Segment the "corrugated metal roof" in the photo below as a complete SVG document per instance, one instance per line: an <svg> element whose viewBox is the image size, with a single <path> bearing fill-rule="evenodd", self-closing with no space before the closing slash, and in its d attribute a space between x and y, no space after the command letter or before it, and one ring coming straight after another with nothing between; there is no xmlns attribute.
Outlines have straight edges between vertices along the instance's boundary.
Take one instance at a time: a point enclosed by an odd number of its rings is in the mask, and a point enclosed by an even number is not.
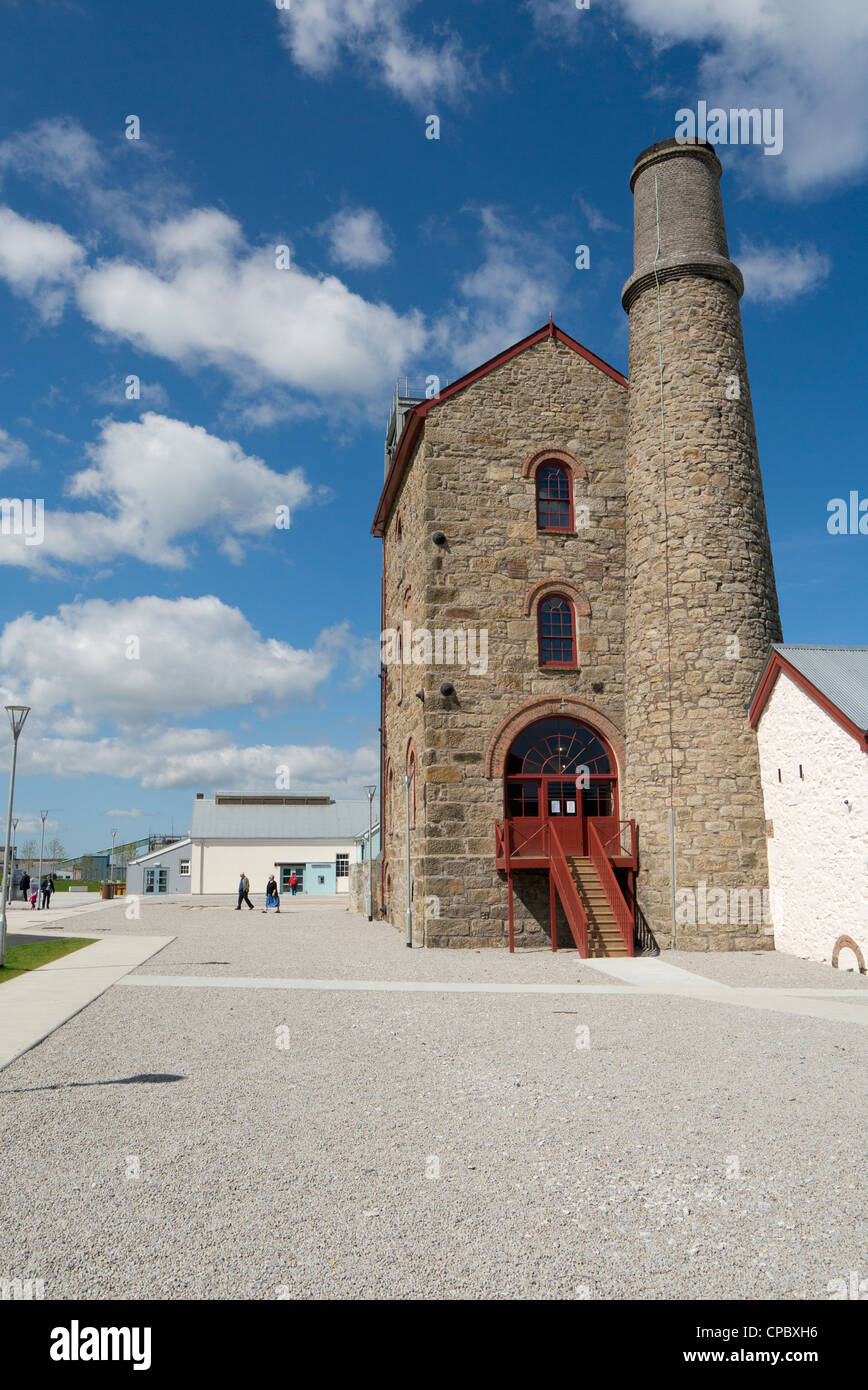
<svg viewBox="0 0 868 1390"><path fill-rule="evenodd" d="M149 859L156 858L169 853L191 843L190 837L185 839L164 845L157 849L135 859L128 861L129 864L141 864L145 862Z"/></svg>
<svg viewBox="0 0 868 1390"><path fill-rule="evenodd" d="M868 646L851 647L843 646L787 644L774 644L774 649L795 668L863 732L868 730Z"/></svg>
<svg viewBox="0 0 868 1390"><path fill-rule="evenodd" d="M326 806L215 805L214 800L196 800L193 804L191 835L193 839L244 839L259 840L274 839L298 841L331 839L352 840L368 831L369 801L365 798L338 801Z"/></svg>

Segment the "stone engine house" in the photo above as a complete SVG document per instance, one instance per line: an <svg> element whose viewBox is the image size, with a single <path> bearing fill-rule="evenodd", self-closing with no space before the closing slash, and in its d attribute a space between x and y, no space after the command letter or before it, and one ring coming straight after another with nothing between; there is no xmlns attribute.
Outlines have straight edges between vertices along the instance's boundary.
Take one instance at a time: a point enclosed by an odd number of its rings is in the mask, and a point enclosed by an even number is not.
<svg viewBox="0 0 868 1390"><path fill-rule="evenodd" d="M739 308L743 279L729 256L720 191L721 166L711 146L670 141L645 149L633 167L634 269L621 294L630 326L629 381L551 322L432 397L399 386L387 437L386 476L372 531L383 540L381 709L383 849L379 884L383 914L419 946L573 946L583 955L626 955L676 942L684 950L770 948L768 923L741 912L678 917L684 891L736 900L768 886L764 815L757 742L746 713L771 643L781 635Z"/></svg>

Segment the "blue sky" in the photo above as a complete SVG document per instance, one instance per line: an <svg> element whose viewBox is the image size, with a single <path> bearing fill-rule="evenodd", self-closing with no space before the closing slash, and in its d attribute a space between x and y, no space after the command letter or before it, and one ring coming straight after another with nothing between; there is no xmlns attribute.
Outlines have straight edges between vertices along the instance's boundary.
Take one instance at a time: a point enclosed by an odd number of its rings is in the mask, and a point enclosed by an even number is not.
<svg viewBox="0 0 868 1390"><path fill-rule="evenodd" d="M631 269L630 167L644 145L674 134L676 110L699 102L783 108L784 152L766 157L758 146L721 149L730 246L748 284L742 313L786 640L865 643L865 536L829 536L828 499L868 491L864 455L864 273L868 18L855 1L589 0L415 5L394 0L305 0L133 6L0 0L0 302L5 350L0 361L0 487L7 498L45 498L44 543L0 534L3 587L0 682L5 696L34 706L20 746L19 845L51 807L50 828L74 852L163 828L187 829L193 793L241 785L269 786L285 765L293 787L353 796L377 776L379 545L368 533L382 480L383 435L394 378L406 372L456 377L548 319L625 371L628 328L618 294ZM590 270L575 270L574 247L590 246ZM291 507L290 529L275 528L275 507ZM426 116L440 116L440 139L426 140ZM141 379L140 399L124 398L129 375ZM289 269L276 268L275 247L289 247ZM128 116L140 118L140 139L127 139Z"/></svg>

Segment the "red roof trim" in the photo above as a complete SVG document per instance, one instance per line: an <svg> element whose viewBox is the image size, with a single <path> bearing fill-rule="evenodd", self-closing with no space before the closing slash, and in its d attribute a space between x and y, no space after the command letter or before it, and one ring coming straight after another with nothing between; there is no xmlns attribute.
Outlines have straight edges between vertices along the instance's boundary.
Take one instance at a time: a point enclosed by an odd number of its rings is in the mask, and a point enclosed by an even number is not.
<svg viewBox="0 0 868 1390"><path fill-rule="evenodd" d="M546 338L553 338L572 350L624 388L628 386L627 379L615 369L563 332L550 319L544 326L444 388L437 397L422 402L410 411L383 488L372 527L372 535L382 536L408 462L416 445L423 421L431 409L463 390L490 372Z"/></svg>
<svg viewBox="0 0 868 1390"><path fill-rule="evenodd" d="M773 651L749 710L749 720L751 727L756 728L779 675L783 671L836 722L858 742L862 751L868 752L868 732L862 730L800 672L778 652Z"/></svg>

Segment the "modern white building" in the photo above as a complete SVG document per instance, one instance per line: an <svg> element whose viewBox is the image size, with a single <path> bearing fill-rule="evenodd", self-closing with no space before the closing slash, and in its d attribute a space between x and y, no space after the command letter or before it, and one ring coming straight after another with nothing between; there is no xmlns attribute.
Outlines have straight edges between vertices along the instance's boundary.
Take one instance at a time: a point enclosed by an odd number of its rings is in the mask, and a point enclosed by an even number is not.
<svg viewBox="0 0 868 1390"><path fill-rule="evenodd" d="M171 844L165 845L129 862L126 868L126 891L128 895L146 895L185 892L191 892L192 843L189 837Z"/></svg>
<svg viewBox="0 0 868 1390"><path fill-rule="evenodd" d="M269 876L274 872L281 893L288 893L290 876L294 871L299 882L298 891L305 895L326 895L348 893L350 864L359 861L368 835L370 808L367 798L334 801L330 796L219 792L210 800L199 794L193 804L190 843L190 887L193 894L235 893L242 871L251 882L251 896L263 896Z"/></svg>
<svg viewBox="0 0 868 1390"><path fill-rule="evenodd" d="M772 913L776 949L838 966L865 970L868 959L868 647L847 647L775 644L750 708L750 719L757 732L765 808Z"/></svg>

